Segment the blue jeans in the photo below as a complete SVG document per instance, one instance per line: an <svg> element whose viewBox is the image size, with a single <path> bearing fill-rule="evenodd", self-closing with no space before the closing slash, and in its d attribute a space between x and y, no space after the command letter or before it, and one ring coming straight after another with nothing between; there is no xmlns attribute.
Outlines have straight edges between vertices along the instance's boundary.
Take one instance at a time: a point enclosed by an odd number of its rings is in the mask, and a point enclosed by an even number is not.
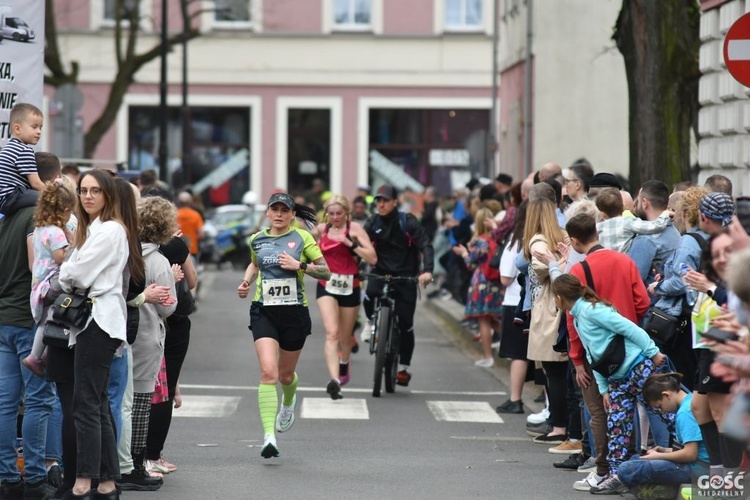
<svg viewBox="0 0 750 500"><path fill-rule="evenodd" d="M591 415L586 404L584 402L582 410L583 412L583 417L585 425L585 431L588 435L589 448L588 453L590 457L596 457L595 444L593 432L592 433L589 424L591 420Z"/></svg>
<svg viewBox="0 0 750 500"><path fill-rule="evenodd" d="M52 411L49 417L47 427L46 454L46 459L60 462L62 459L62 408L59 400L56 396L53 401Z"/></svg>
<svg viewBox="0 0 750 500"><path fill-rule="evenodd" d="M22 360L30 354L34 335L33 324L28 328L0 325L0 394L0 479L13 482L20 480L20 475L16 467L17 454L14 446L17 432L17 418L20 404L25 401L25 410L22 427L23 447L26 472L26 481L32 483L47 479L47 473L45 465L46 443L49 417L53 407L55 396L52 384L34 374L22 365Z"/></svg>
<svg viewBox="0 0 750 500"><path fill-rule="evenodd" d="M122 430L122 403L128 379L128 365L127 352L124 350L121 357L114 356L110 371L110 377L108 389L108 397L111 411L115 427L116 442L119 443Z"/></svg>
<svg viewBox="0 0 750 500"><path fill-rule="evenodd" d="M658 484L662 485L688 483L691 483L691 468L690 464L672 462L667 460L644 460L636 456L635 458L622 463L619 467L618 474L619 480L625 485L629 487L645 484Z"/></svg>

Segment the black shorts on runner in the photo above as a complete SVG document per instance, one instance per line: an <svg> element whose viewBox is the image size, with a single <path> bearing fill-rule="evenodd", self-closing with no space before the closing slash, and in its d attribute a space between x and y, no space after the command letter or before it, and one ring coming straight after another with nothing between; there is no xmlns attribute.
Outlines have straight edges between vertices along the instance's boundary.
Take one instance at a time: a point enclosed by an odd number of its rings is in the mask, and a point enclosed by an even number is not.
<svg viewBox="0 0 750 500"><path fill-rule="evenodd" d="M508 358L512 360L527 360L528 334L523 333L523 326L514 322L514 313L517 306L503 306L502 327L501 340L498 355L501 358Z"/></svg>
<svg viewBox="0 0 750 500"><path fill-rule="evenodd" d="M697 364L696 379L694 385L695 390L700 394L712 393L729 394L732 384L725 382L720 378L711 375L710 370L711 365L715 359L715 353L709 349L695 349L697 357Z"/></svg>
<svg viewBox="0 0 750 500"><path fill-rule="evenodd" d="M257 302L253 302L250 309L250 324L248 328L252 331L254 341L263 338L274 338L279 344L280 348L286 351L297 351L303 348L307 336L311 334L311 321L308 308L302 305L289 305L265 306Z"/></svg>
<svg viewBox="0 0 750 500"><path fill-rule="evenodd" d="M361 301L361 297L360 288L353 289L351 295L337 295L329 293L324 286L319 283L317 285L317 299L328 296L333 297L338 303L339 307L356 307L360 305Z"/></svg>

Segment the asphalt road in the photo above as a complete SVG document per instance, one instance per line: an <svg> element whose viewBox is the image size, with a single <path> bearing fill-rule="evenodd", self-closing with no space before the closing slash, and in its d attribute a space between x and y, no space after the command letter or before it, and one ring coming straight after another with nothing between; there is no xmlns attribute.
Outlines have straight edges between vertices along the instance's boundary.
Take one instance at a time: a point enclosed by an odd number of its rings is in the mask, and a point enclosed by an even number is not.
<svg viewBox="0 0 750 500"><path fill-rule="evenodd" d="M190 348L181 379L184 406L176 411L164 456L179 467L177 471L166 476L161 491L150 493L124 492L123 497L148 497L161 499L258 498L309 499L382 498L436 499L461 498L544 499L588 498L590 494L573 491L572 484L584 475L556 470L550 464L566 456L548 454L544 445L534 444L525 433L525 415L508 415L500 419L492 409L507 398L498 371L473 367L474 353L463 349L454 331L421 303L416 311L417 342L410 386L374 399L371 394L373 360L365 348L353 356L351 383L344 387L344 400L333 403L323 390L328 380L323 358L324 334L313 295L310 300L314 334L308 339L297 370L300 378L296 425L287 433L277 435L281 456L267 461L259 456L263 435L257 408L258 363L247 326L250 301L237 298L235 289L243 274L237 272L208 270L204 273L199 308L194 316ZM524 399L532 400L535 393L525 393Z"/></svg>

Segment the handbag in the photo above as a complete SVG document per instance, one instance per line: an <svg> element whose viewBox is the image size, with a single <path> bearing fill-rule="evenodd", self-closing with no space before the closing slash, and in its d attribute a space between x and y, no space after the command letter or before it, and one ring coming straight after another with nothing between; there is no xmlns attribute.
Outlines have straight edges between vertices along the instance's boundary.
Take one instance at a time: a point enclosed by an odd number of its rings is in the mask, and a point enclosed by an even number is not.
<svg viewBox="0 0 750 500"><path fill-rule="evenodd" d="M607 378L616 372L620 367L624 361L626 352L625 347L625 337L619 334L615 334L614 338L610 342L599 360L591 364L591 368Z"/></svg>
<svg viewBox="0 0 750 500"><path fill-rule="evenodd" d="M62 325L51 321L44 324L43 339L43 344L49 346L56 347L67 348L69 344L69 339L70 329L69 329Z"/></svg>
<svg viewBox="0 0 750 500"><path fill-rule="evenodd" d="M55 322L67 327L81 329L85 328L91 314L92 304L94 299L88 297L89 288L83 294L62 292L56 299L53 306L53 313L52 317Z"/></svg>
<svg viewBox="0 0 750 500"><path fill-rule="evenodd" d="M680 322L680 318L666 313L658 308L654 307L644 329L654 340L666 345L672 341L676 334Z"/></svg>

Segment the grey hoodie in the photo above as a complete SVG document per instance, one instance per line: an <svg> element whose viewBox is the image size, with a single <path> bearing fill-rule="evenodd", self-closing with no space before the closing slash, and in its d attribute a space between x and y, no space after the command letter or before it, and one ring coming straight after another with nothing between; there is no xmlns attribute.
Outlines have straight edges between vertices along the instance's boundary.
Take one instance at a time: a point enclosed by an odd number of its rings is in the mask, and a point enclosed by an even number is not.
<svg viewBox="0 0 750 500"><path fill-rule="evenodd" d="M153 393L164 350L165 330L163 319L172 314L176 307L176 303L169 306L164 306L157 304L143 303L139 309L139 325L138 332L135 342L131 345L133 356L133 376L135 393ZM145 287L154 284L170 287L170 297L176 297L174 277L169 262L158 250L158 245L151 243L143 243L142 247L145 264Z"/></svg>

